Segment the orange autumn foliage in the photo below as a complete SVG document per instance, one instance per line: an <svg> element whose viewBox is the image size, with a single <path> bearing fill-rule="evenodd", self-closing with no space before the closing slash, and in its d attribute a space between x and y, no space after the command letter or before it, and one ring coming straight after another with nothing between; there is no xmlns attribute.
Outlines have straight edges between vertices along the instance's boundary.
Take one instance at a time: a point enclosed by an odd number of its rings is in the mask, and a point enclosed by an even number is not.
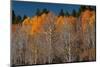
<svg viewBox="0 0 100 67"><path fill-rule="evenodd" d="M67 23L70 24L74 25L76 22L76 18L72 16L68 16L70 17L67 17Z"/></svg>
<svg viewBox="0 0 100 67"><path fill-rule="evenodd" d="M57 16L56 23L57 29L55 30L60 32L64 25L68 26L66 25L72 26L76 24L76 20L78 19L72 16L66 17L65 15L64 17L62 16L58 17Z"/></svg>
<svg viewBox="0 0 100 67"><path fill-rule="evenodd" d="M87 24L92 28L94 26L95 18L95 12L93 11L85 10L85 11L81 13L81 17L82 25L82 30L85 31L86 31L86 28Z"/></svg>
<svg viewBox="0 0 100 67"><path fill-rule="evenodd" d="M42 31L41 27L44 22L46 15L47 14L44 14L40 16L35 16L30 19L28 18L24 20L23 25L28 25L32 26L31 29L30 33L33 34L35 32L42 32Z"/></svg>
<svg viewBox="0 0 100 67"><path fill-rule="evenodd" d="M56 21L56 27L57 27L56 31L58 32L59 31L60 32L62 27L64 23L64 17L62 16L58 17L57 16L55 23Z"/></svg>
<svg viewBox="0 0 100 67"><path fill-rule="evenodd" d="M28 18L23 21L23 25L28 25L32 26L30 33L33 34L35 32L43 32L44 31L42 27L44 25L42 24L46 24L44 23L51 21L46 17L50 17L51 15L51 13L45 14L45 13L40 16L35 16L31 18L28 17ZM58 16L60 17L55 16L56 20L55 18L54 22L56 25L56 31L59 31L60 32L63 27L64 24L68 25L72 27L75 25L76 25L77 21L77 17L69 16L68 17L64 16ZM94 11L86 10L85 11L81 13L81 22L79 23L82 23L82 28L83 32L85 32L87 28L87 24L89 24L89 26L93 29L94 24L95 20L95 12Z"/></svg>

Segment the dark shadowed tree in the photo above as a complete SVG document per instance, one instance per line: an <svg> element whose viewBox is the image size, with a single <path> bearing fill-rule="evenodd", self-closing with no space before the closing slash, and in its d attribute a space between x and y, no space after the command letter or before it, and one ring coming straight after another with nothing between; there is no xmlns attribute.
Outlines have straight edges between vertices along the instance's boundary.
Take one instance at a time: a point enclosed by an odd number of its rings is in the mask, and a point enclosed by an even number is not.
<svg viewBox="0 0 100 67"><path fill-rule="evenodd" d="M24 15L22 21L23 22L27 17L28 16Z"/></svg>
<svg viewBox="0 0 100 67"><path fill-rule="evenodd" d="M96 9L96 7L91 6L87 6L86 8L91 11L95 11Z"/></svg>
<svg viewBox="0 0 100 67"><path fill-rule="evenodd" d="M40 16L42 14L42 10L41 10L38 8L37 7L36 14L38 16Z"/></svg>
<svg viewBox="0 0 100 67"><path fill-rule="evenodd" d="M93 10L93 6L89 6L81 5L79 11L82 12L86 10L88 10L92 11Z"/></svg>
<svg viewBox="0 0 100 67"><path fill-rule="evenodd" d="M79 9L77 13L77 17L80 17L81 12L80 9Z"/></svg>
<svg viewBox="0 0 100 67"><path fill-rule="evenodd" d="M22 20L21 16L17 16L17 23L21 23L22 21Z"/></svg>
<svg viewBox="0 0 100 67"><path fill-rule="evenodd" d="M78 12L77 13L78 18L79 17L81 13L82 12L86 10L86 6L82 5L81 5Z"/></svg>
<svg viewBox="0 0 100 67"><path fill-rule="evenodd" d="M91 6L92 10L94 10L96 13L96 7L95 6Z"/></svg>
<svg viewBox="0 0 100 67"><path fill-rule="evenodd" d="M16 16L14 10L12 10L12 24L15 24L16 23L15 18L16 20Z"/></svg>
<svg viewBox="0 0 100 67"><path fill-rule="evenodd" d="M43 13L49 14L48 13L49 11L45 8L43 9Z"/></svg>
<svg viewBox="0 0 100 67"><path fill-rule="evenodd" d="M12 10L12 24L17 24L22 22L22 19L20 15L18 16L16 16L14 10Z"/></svg>
<svg viewBox="0 0 100 67"><path fill-rule="evenodd" d="M95 11L96 9L97 8L93 6L89 6L81 5L78 12L77 13L78 18L79 17L82 11L83 12L86 10Z"/></svg>
<svg viewBox="0 0 100 67"><path fill-rule="evenodd" d="M77 15L77 11L76 13L75 9L73 9L72 14L72 16L76 17Z"/></svg>
<svg viewBox="0 0 100 67"><path fill-rule="evenodd" d="M49 11L45 8L41 10L38 8L37 9L36 14L37 16L41 16L43 13L48 14Z"/></svg>
<svg viewBox="0 0 100 67"><path fill-rule="evenodd" d="M64 16L64 12L63 9L61 9L58 16Z"/></svg>
<svg viewBox="0 0 100 67"><path fill-rule="evenodd" d="M80 7L80 11L84 11L86 8L87 7L83 5L81 6Z"/></svg>
<svg viewBox="0 0 100 67"><path fill-rule="evenodd" d="M65 16L70 16L70 15L68 11L66 11Z"/></svg>

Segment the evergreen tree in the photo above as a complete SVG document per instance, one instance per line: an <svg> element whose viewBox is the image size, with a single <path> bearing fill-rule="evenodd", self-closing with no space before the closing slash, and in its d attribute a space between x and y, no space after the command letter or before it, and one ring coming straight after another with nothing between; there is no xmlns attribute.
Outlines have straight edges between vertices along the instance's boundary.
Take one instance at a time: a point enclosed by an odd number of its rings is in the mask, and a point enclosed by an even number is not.
<svg viewBox="0 0 100 67"><path fill-rule="evenodd" d="M61 9L59 15L57 16L64 16L64 12L63 9Z"/></svg>
<svg viewBox="0 0 100 67"><path fill-rule="evenodd" d="M46 15L49 11L45 8L43 9L43 13L46 13Z"/></svg>
<svg viewBox="0 0 100 67"><path fill-rule="evenodd" d="M28 16L24 15L22 21L23 22L27 17Z"/></svg>
<svg viewBox="0 0 100 67"><path fill-rule="evenodd" d="M12 24L17 24L22 22L22 19L20 15L18 16L16 16L14 10L12 10Z"/></svg>
<svg viewBox="0 0 100 67"><path fill-rule="evenodd" d="M14 10L12 10L12 24L15 24L16 20L15 22L16 16Z"/></svg>
<svg viewBox="0 0 100 67"><path fill-rule="evenodd" d="M21 16L17 16L17 23L21 23L22 21L22 20Z"/></svg>
<svg viewBox="0 0 100 67"><path fill-rule="evenodd" d="M86 6L82 5L81 7L80 5L80 10L81 12L85 10L86 10Z"/></svg>
<svg viewBox="0 0 100 67"><path fill-rule="evenodd" d="M70 15L68 11L66 11L65 16L70 16Z"/></svg>
<svg viewBox="0 0 100 67"><path fill-rule="evenodd" d="M81 5L77 14L77 16L80 16L81 12L84 12L86 10L95 11L96 9L97 8L93 6L89 6Z"/></svg>
<svg viewBox="0 0 100 67"><path fill-rule="evenodd" d="M45 8L41 10L38 8L36 12L36 15L39 16L40 16L44 13L46 13L46 14L50 12Z"/></svg>
<svg viewBox="0 0 100 67"><path fill-rule="evenodd" d="M87 9L91 11L95 11L96 9L96 7L91 6L87 6Z"/></svg>
<svg viewBox="0 0 100 67"><path fill-rule="evenodd" d="M73 8L72 15L72 16L77 17L77 13Z"/></svg>
<svg viewBox="0 0 100 67"><path fill-rule="evenodd" d="M42 11L38 8L37 7L36 15L39 16L42 14Z"/></svg>

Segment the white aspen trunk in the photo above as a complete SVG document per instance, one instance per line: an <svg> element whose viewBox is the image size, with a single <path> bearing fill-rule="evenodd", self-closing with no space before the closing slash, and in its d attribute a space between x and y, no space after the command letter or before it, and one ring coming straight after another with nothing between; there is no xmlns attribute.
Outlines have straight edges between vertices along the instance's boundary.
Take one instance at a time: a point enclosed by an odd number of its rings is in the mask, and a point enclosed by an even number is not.
<svg viewBox="0 0 100 67"><path fill-rule="evenodd" d="M35 49L35 64L37 64L37 49Z"/></svg>
<svg viewBox="0 0 100 67"><path fill-rule="evenodd" d="M71 46L70 41L70 32L69 35L69 45L68 50L69 58L68 62L71 62L71 48L70 44Z"/></svg>
<svg viewBox="0 0 100 67"><path fill-rule="evenodd" d="M49 49L48 61L48 63L51 63L51 32L46 32L48 42L49 42L48 46L49 46L48 50Z"/></svg>

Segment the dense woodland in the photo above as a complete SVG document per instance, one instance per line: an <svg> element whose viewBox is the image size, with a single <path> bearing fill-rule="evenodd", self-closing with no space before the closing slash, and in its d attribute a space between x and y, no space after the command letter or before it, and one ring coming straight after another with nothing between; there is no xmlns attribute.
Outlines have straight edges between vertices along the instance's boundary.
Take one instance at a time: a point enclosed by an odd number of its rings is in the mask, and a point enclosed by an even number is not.
<svg viewBox="0 0 100 67"><path fill-rule="evenodd" d="M32 17L29 17L25 15L24 17L18 16L17 17L13 9L12 12L12 25L11 45L11 61L12 65L24 65L39 64L43 64L62 63L74 62L87 61L95 61L96 59L96 45L95 36L96 32L95 28L96 20L96 8L92 6L81 6L78 12L73 9L72 13L68 13L68 11L64 12L63 9L60 10L58 15L56 15L51 11L47 10L49 9L44 8L41 10L37 8L36 13L36 15Z"/></svg>

